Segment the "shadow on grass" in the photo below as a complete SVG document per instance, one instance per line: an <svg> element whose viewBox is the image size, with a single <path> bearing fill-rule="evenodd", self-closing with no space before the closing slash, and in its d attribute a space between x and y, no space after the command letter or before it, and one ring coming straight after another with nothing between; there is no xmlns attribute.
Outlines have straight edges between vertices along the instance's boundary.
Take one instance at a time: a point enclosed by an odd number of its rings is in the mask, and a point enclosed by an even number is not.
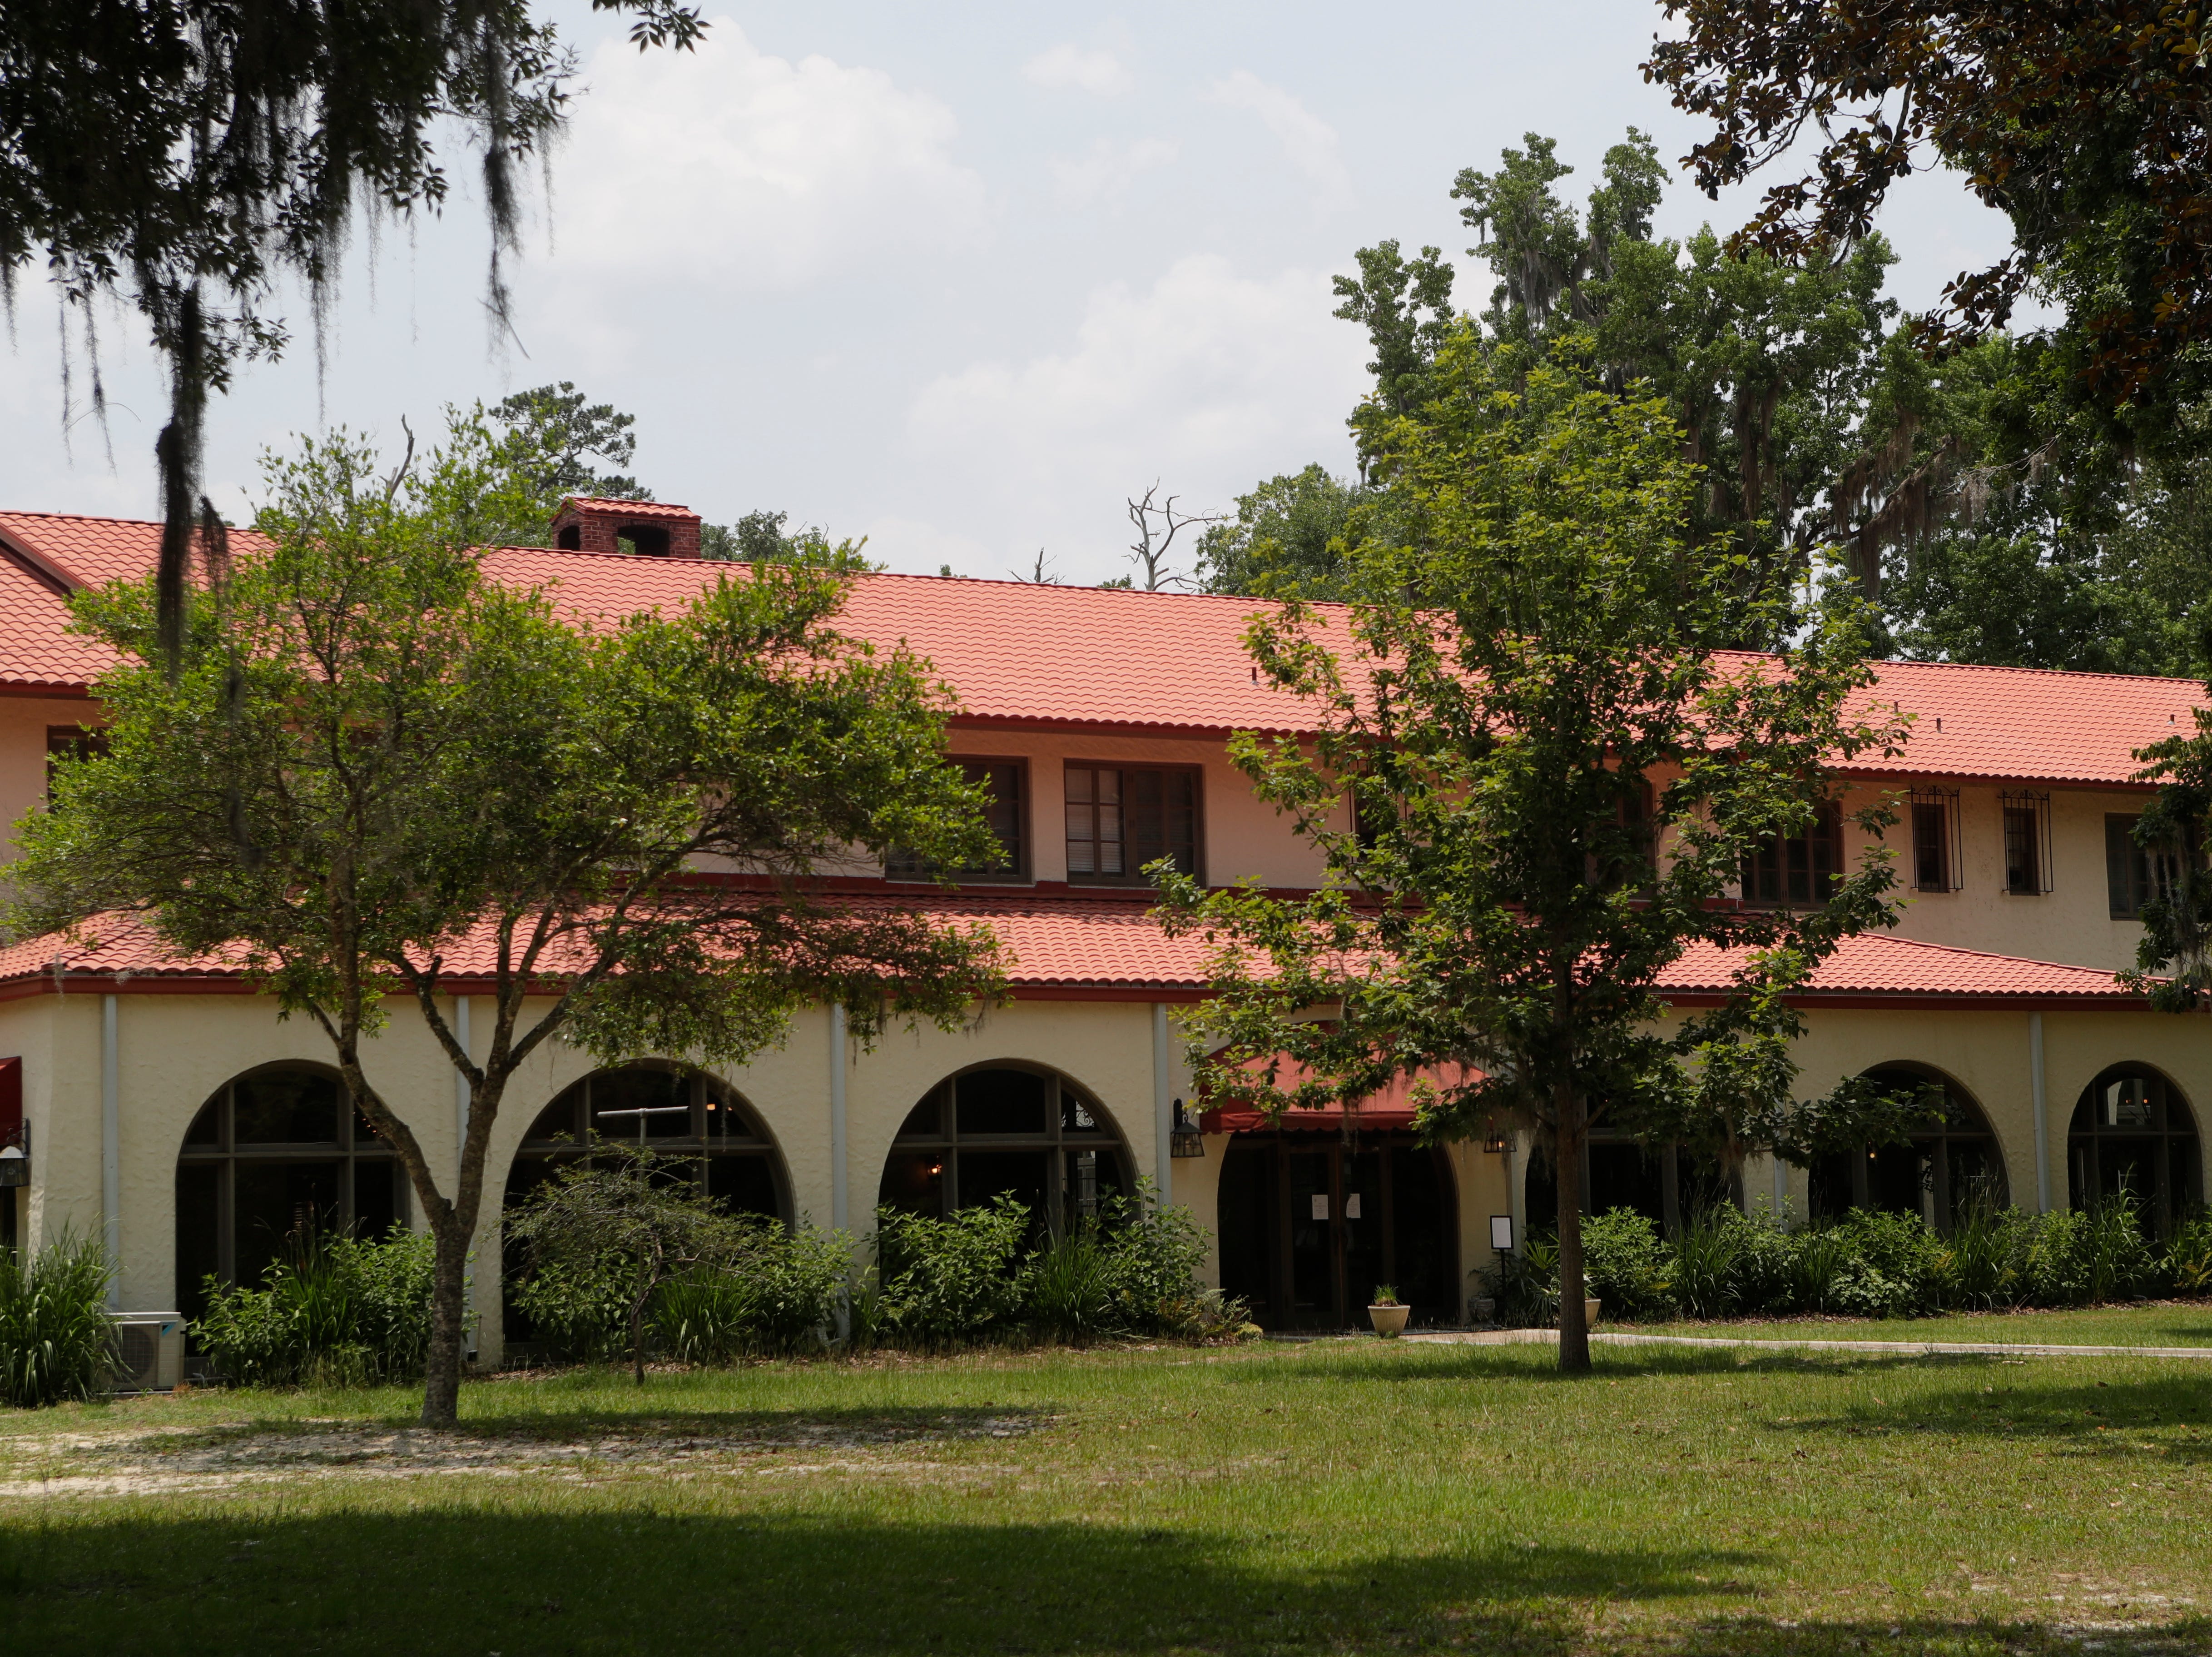
<svg viewBox="0 0 2212 1657"><path fill-rule="evenodd" d="M562 1513L441 1509L292 1516L108 1511L68 1524L0 1530L0 1616L13 1648L63 1657L73 1653L283 1651L460 1653L729 1651L817 1653L1310 1652L1451 1648L1543 1657L1610 1648L1696 1657L1937 1649L1969 1657L2074 1649L2063 1630L1959 1618L1789 1623L1741 1577L1766 1569L1762 1556L1687 1548L1665 1552L1512 1546L1450 1556L1311 1563L1272 1544L1188 1532L1067 1524L964 1525L696 1511L697 1493L672 1489L662 1501ZM2100 1630L2106 1649L2159 1648L2149 1635L2204 1643L2202 1620L2134 1635Z"/></svg>
<svg viewBox="0 0 2212 1657"><path fill-rule="evenodd" d="M1993 1369L1971 1382L1947 1374L1944 1385L1887 1404L1870 1399L1831 1415L1798 1417L1772 1430L1802 1433L1936 1433L1953 1436L2044 1440L2078 1451L2153 1457L2160 1461L2195 1465L2212 1463L2212 1398L2200 1377L2191 1374L2100 1381L2083 1379L2078 1366L2062 1381L2045 1375L2028 1384L2016 1380L2018 1369ZM2145 1447L2144 1435L2157 1434L2156 1443Z"/></svg>
<svg viewBox="0 0 2212 1657"><path fill-rule="evenodd" d="M165 1651L287 1649L429 1653L706 1649L810 1653L1221 1649L1340 1650L1349 1642L1473 1643L1484 1650L1561 1654L1582 1643L1584 1623L1561 1601L1747 1603L1761 1556L1690 1547L1662 1553L1512 1545L1468 1555L1310 1563L1267 1538L1231 1540L1202 1532L1062 1523L991 1526L705 1512L699 1494L673 1488L662 1498L565 1513L445 1509L231 1518L198 1511L100 1513L64 1526L0 1532L15 1557L0 1563L0 1617L25 1652L131 1651L155 1628Z"/></svg>

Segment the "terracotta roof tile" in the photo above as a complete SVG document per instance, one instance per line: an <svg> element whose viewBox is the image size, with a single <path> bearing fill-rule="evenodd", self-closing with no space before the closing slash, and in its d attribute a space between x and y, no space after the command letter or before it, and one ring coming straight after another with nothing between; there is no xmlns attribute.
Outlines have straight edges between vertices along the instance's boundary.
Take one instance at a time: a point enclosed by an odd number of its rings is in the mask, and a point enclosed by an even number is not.
<svg viewBox="0 0 2212 1657"><path fill-rule="evenodd" d="M1310 722L1297 700L1257 682L1240 643L1254 600L875 574L857 580L842 626L881 647L904 641L954 685L971 721L1206 731L1299 732ZM2190 728L2192 711L2208 700L2196 681L1925 662L1881 663L1871 701L1893 701L1917 717L1906 752L1897 759L1859 758L1852 771L1878 777L1945 776L2123 786L2139 768L2133 750ZM502 580L550 586L564 614L604 618L679 606L733 569L721 562L508 547L486 552L485 566ZM0 559L0 684L79 688L103 665L100 652L63 633L66 613L52 588L12 559ZM150 570L159 542L156 523L0 512L0 534L84 582L100 582Z"/></svg>
<svg viewBox="0 0 2212 1657"><path fill-rule="evenodd" d="M700 515L688 506L668 503L620 497L599 497L577 496L566 497L563 503L587 509L618 510L628 515L641 519L658 517L678 519L696 519Z"/></svg>
<svg viewBox="0 0 2212 1657"><path fill-rule="evenodd" d="M1074 896L986 896L956 893L921 899L860 896L842 899L860 907L892 906L924 911L946 925L985 924L996 932L1012 956L1011 978L1018 990L1130 990L1188 996L1204 990L1209 949L1200 938L1168 938L1142 898ZM2021 1000L2094 998L2123 1003L2137 999L2106 971L1949 947L1882 934L1850 938L1814 973L1808 990L1816 997L1856 996ZM241 972L237 954L192 959L171 954L140 919L103 916L86 923L81 942L51 935L0 949L0 984L28 981L58 972L64 976L123 974L168 978L237 978ZM1739 954L1699 946L1662 976L1662 990L1686 996L1723 990ZM459 979L486 977L494 965L488 929L446 950L447 972Z"/></svg>
<svg viewBox="0 0 2212 1657"><path fill-rule="evenodd" d="M1850 937L1814 971L1807 988L1814 995L1917 996L2016 998L2092 996L2124 1001L2136 998L2111 972L2092 968L1999 955L1939 945L1881 933ZM1662 989L1684 994L1723 990L1742 953L1698 945L1662 974Z"/></svg>

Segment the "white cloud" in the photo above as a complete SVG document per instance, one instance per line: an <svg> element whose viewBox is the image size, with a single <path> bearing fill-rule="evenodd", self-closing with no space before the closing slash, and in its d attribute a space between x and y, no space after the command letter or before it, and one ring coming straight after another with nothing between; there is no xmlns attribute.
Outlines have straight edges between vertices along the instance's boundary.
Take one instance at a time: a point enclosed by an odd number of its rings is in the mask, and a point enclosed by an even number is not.
<svg viewBox="0 0 2212 1657"><path fill-rule="evenodd" d="M1024 78L1035 85L1053 89L1079 89L1101 95L1114 95L1127 92L1134 82L1128 70L1112 52L1101 49L1085 49L1070 43L1061 43L1029 60L1021 70Z"/></svg>
<svg viewBox="0 0 2212 1657"><path fill-rule="evenodd" d="M911 442L939 468L948 496L991 503L977 515L1006 539L999 562L1029 557L1041 540L1068 580L1096 580L1117 571L1124 498L1158 478L1194 509L1220 509L1261 478L1317 459L1339 468L1348 460L1343 420L1364 388L1364 341L1357 330L1333 318L1328 277L1295 271L1258 280L1239 275L1218 255L1185 257L1145 291L1116 282L1091 293L1071 350L1016 362L985 362L932 382L915 399L908 420Z"/></svg>
<svg viewBox="0 0 2212 1657"><path fill-rule="evenodd" d="M892 257L935 252L970 241L986 216L986 192L981 176L953 158L957 125L951 111L928 95L900 88L886 73L811 55L795 62L761 52L732 20L718 18L696 52L640 52L617 37L593 53L556 174L555 275L587 271L632 280L673 277L710 283L718 292L787 291Z"/></svg>
<svg viewBox="0 0 2212 1657"><path fill-rule="evenodd" d="M1310 112L1296 96L1285 89L1267 83L1247 70L1240 70L1214 82L1208 89L1209 101L1255 115L1279 143L1290 161L1312 181L1325 199L1342 199L1350 194L1350 177L1340 154L1339 137L1334 129Z"/></svg>
<svg viewBox="0 0 2212 1657"><path fill-rule="evenodd" d="M1155 138L1138 139L1124 144L1101 137L1081 155L1053 157L1050 162L1056 195L1064 205L1083 207L1115 199L1125 194L1139 174L1173 161L1178 152L1175 143Z"/></svg>

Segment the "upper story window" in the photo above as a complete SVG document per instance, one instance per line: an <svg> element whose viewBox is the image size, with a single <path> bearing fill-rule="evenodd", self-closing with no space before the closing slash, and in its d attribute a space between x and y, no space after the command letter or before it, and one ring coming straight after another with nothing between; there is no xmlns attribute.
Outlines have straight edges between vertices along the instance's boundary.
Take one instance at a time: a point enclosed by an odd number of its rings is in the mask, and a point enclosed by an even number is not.
<svg viewBox="0 0 2212 1657"><path fill-rule="evenodd" d="M2110 915L2114 918L2139 918L2144 906L2152 898L2166 896L2179 880L2179 852L2170 846L2147 848L2136 844L2133 834L2140 817L2117 813L2106 816L2106 840Z"/></svg>
<svg viewBox="0 0 2212 1657"><path fill-rule="evenodd" d="M1137 768L1073 763L1065 767L1066 838L1068 876L1073 882L1136 882L1147 864L1166 856L1183 873L1196 874L1200 773L1192 768Z"/></svg>
<svg viewBox="0 0 2212 1657"><path fill-rule="evenodd" d="M2006 792L1999 795L2002 813L2004 889L2008 895L2044 895L2053 889L2050 834L2050 798L2048 793Z"/></svg>
<svg viewBox="0 0 2212 1657"><path fill-rule="evenodd" d="M1958 796L1955 791L1931 786L1914 789L1910 796L1911 885L1923 893L1957 891L1962 883Z"/></svg>
<svg viewBox="0 0 2212 1657"><path fill-rule="evenodd" d="M968 782L983 783L990 793L984 815L1003 852L997 860L951 871L955 875L983 880L1017 881L1028 880L1026 765L1018 759L957 759ZM885 856L885 876L894 880L934 880L939 872L933 865L914 855L895 850Z"/></svg>
<svg viewBox="0 0 2212 1657"><path fill-rule="evenodd" d="M1836 802L1824 802L1818 807L1813 825L1798 835L1771 837L1743 857L1741 881L1743 902L1757 905L1808 905L1826 902L1836 887L1842 865L1841 813Z"/></svg>
<svg viewBox="0 0 2212 1657"><path fill-rule="evenodd" d="M72 725L47 727L47 795L51 805L52 778L55 763L65 758L81 759L94 758L107 752L108 744L106 734L102 730Z"/></svg>

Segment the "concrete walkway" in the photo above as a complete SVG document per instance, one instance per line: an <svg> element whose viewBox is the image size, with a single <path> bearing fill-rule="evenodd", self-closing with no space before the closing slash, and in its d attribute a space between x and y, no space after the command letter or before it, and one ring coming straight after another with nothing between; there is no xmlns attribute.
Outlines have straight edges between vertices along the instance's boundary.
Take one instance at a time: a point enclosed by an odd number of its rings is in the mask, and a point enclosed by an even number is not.
<svg viewBox="0 0 2212 1657"><path fill-rule="evenodd" d="M1619 1345L1668 1345L1704 1348L1826 1351L1881 1356L1973 1355L2017 1357L2127 1357L2212 1361L2212 1347L2148 1347L1950 1342L1893 1342L1806 1339L1779 1340L1632 1333L1600 1330L1590 1331L1592 1343ZM1558 1331L1543 1329L1414 1332L1397 1337L1410 1343L1490 1345L1557 1343Z"/></svg>

